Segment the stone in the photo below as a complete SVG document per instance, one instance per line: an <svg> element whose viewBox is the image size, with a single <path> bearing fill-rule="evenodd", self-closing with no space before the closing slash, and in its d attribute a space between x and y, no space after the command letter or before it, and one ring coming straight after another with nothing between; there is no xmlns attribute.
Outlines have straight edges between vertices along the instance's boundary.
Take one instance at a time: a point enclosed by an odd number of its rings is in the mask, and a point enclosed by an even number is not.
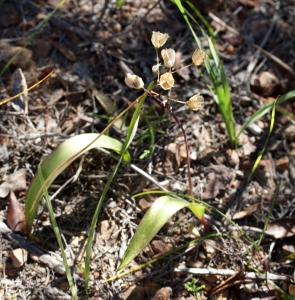
<svg viewBox="0 0 295 300"><path fill-rule="evenodd" d="M282 171L288 170L287 169L289 165L289 158L288 156L284 156L282 157L277 160L275 165L277 170Z"/></svg>
<svg viewBox="0 0 295 300"><path fill-rule="evenodd" d="M15 268L19 268L23 266L26 261L27 261L28 253L25 249L19 248L10 252L10 256L12 260L13 265Z"/></svg>
<svg viewBox="0 0 295 300"><path fill-rule="evenodd" d="M144 290L142 286L135 286L135 285L130 287L125 291L123 293L123 299L126 300L133 300L144 299Z"/></svg>

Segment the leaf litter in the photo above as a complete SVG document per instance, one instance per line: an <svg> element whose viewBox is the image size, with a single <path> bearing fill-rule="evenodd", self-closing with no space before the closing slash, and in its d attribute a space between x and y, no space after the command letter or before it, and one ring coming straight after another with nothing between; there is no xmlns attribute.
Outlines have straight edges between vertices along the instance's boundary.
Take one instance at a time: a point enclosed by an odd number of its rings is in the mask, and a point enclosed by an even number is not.
<svg viewBox="0 0 295 300"><path fill-rule="evenodd" d="M160 6L154 1L144 1L139 8L137 1L126 1L121 11L110 2L103 10L98 0L93 5L81 3L76 7L70 5L67 11L60 10L38 34L34 42L26 48L1 77L2 84L1 99L11 95L12 74L17 68L21 69L29 87L50 70L54 70L54 75L28 94L27 114L14 110L11 103L1 107L0 115L1 121L1 217L14 231L22 221L22 210L26 189L30 183L40 161L53 151L60 143L69 137L80 133L101 131L108 123L113 111L121 110L126 102L136 98L137 93L126 88L124 82L125 75L120 66L121 60L147 83L154 79L151 69L156 62L152 49L146 48L152 33L169 28L168 46L181 55L181 63L190 60L190 55L195 49L193 38L187 35L184 23L173 5L169 3ZM140 299L150 299L149 284L157 285L154 294L162 288L171 288L162 293L167 299L189 299L193 295L184 289L183 282L189 280L188 275L173 272L173 268L182 264L201 265L203 269L212 268L234 270L238 275L248 261L260 271L293 277L292 264L279 264L278 258L283 246L294 233L294 181L293 176L295 147L293 131L288 118L278 117L270 147L248 187L241 188L265 139L270 119L266 116L257 125L262 131L255 135L250 130L245 132L245 141L237 151L238 159L232 162L232 152L227 159L227 145L222 118L198 73L191 66L189 75L175 75L173 98L184 101L199 93L203 96L194 105L205 106L196 113L174 102L172 108L186 128L191 154L194 194L226 214L239 219L237 223L257 240L270 209L270 201L277 183L282 182L267 229L267 238L263 244L264 255L256 254L246 240L235 242L227 237L219 238L214 252L199 241L193 248L177 253L146 267L141 273L130 274L109 284L101 281L115 275L125 249L144 213L138 208L139 200L132 198L133 192L144 183L143 189L153 189L154 185L139 176L127 166L123 166L112 186L100 218L91 257L91 276L90 297L133 299L127 293L131 287L142 287ZM73 264L80 298L84 298L82 265L84 257L83 241L87 238L87 231L97 200L114 164L114 160L103 154L92 151L64 171L49 189L50 195L58 191L53 203L61 230L74 255L69 255L69 261ZM40 207L38 220L35 225L36 242L21 240L18 233L2 235L2 262L6 263L6 280L0 283L0 297L11 297L22 292L27 299L39 299L42 295L55 300L58 294L70 299L66 283L57 267L60 256L47 212ZM233 37L220 32L216 37L221 57L231 85L236 123L241 124L262 105L260 97L275 97L295 88L292 74L250 46L246 39ZM142 149L148 148L147 140L136 142L131 147L133 162L144 170L150 168L151 175L170 189L186 186L186 167L180 149L183 141L178 129L173 123L163 119L160 127L166 134L157 134L152 156L145 161L139 159ZM223 0L223 8L207 6L201 10L213 13L243 34L245 38L255 43L263 39L276 8L270 4L253 1L235 1L230 5ZM288 64L293 60L293 47L283 50L294 40L293 31L288 29L294 20L286 0L278 9L279 15L278 27L271 32L264 48ZM173 216L156 237L153 244L160 240L162 249L179 246L193 238L189 230L191 222L202 233L202 228L190 213L184 211ZM10 6L10 12L17 22L0 23L4 31L1 42L0 61L1 67L19 50L31 33L28 29L17 30L21 21L18 7ZM233 277L231 286L215 296L221 299L239 299L271 297L279 299L280 295L272 288L266 293L266 282L259 280L255 289L248 289ZM42 1L23 3L23 14L27 21L38 23L44 13L50 10ZM200 292L201 299L209 299L209 291L218 291L226 281L226 276L208 278L203 275L194 275L207 288ZM230 229L228 222L212 211L207 210L213 232L239 234ZM28 249L30 259L18 269L11 265L10 254L17 248ZM264 264L270 241L278 243L267 260L268 268ZM150 256L145 252L136 258L135 264L147 262ZM79 172L75 183L62 187L65 182ZM284 108L292 114L295 102L291 100ZM39 251L49 259L36 259L32 255ZM279 33L287 43L280 48ZM288 284L276 283L288 292ZM259 25L249 21L254 14ZM49 281L45 266L52 271ZM152 102L146 103L145 111L150 108ZM84 73L83 64L90 70ZM75 67L74 61L82 63ZM9 191L16 193L7 197ZM195 250L193 257L187 255ZM164 240L169 232L169 241ZM49 35L51 43L46 44ZM84 167L78 172L80 164Z"/></svg>

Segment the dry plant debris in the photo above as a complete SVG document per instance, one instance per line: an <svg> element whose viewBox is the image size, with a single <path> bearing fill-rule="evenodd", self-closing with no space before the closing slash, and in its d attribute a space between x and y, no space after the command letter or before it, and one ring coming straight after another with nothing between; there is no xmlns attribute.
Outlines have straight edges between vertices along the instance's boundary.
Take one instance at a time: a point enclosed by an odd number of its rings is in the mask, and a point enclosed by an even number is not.
<svg viewBox="0 0 295 300"><path fill-rule="evenodd" d="M0 107L0 165L1 169L0 198L1 261L0 266L0 299L71 299L60 260L60 254L46 210L41 207L35 225L36 241L28 241L5 226L21 231L22 211L25 194L40 161L68 137L81 133L101 131L118 112L139 95L137 90L130 90L124 83L125 74L130 72L129 87L139 88L153 80L158 80L161 87L169 92L173 86L173 97L167 94L173 103L173 110L185 127L189 142L194 195L207 202L235 220L252 238L258 239L269 211L276 186L280 181L280 188L262 244L262 251L256 251L234 227L212 211L207 211L212 231L235 236L237 241L226 237L201 241L142 269L110 283L102 283L104 279L114 276L124 250L148 206L157 197L150 195L144 199L134 199L132 195L143 190L154 190L156 185L126 166L122 167L112 185L100 217L91 259L90 299L191 299L194 294L185 289L183 284L191 281L191 275L173 271L175 267L220 271L216 274L194 274L198 285L206 286L199 293L200 299L209 299L210 293L215 292L214 299L281 299L278 291L264 280L250 278L251 282L243 282L234 276L229 283L226 279L244 269L245 263L250 263L263 274L268 274L280 288L293 295L294 285L281 280L294 278L293 256L294 248L295 150L295 127L286 114L277 114L276 125L265 154L253 179L248 186L244 184L268 132L270 117L266 116L241 135L238 150L229 150L226 141L225 124L210 94L195 67L211 58L196 45L176 7L169 2L145 1L126 1L121 9L117 8L114 1L66 1L66 5L54 15L0 77L2 101L26 85L30 86L53 70L54 74L37 88L28 93L25 105L9 103ZM192 1L215 30L216 45L230 83L235 119L237 127L267 102L295 88L294 67L293 1L220 0L216 1ZM49 191L50 195L56 194L52 201L59 224L68 247L68 257L72 264L80 299L84 299L83 276L84 251L88 228L97 200L114 164L113 160L105 154L92 151L70 167L54 182ZM148 139L137 139L131 146L133 163L147 172L169 190L187 193L185 160L182 149L183 140L178 128L163 115L163 109L150 98L143 109L147 117L154 115L159 118L140 125L139 134L145 135L150 125L156 129L152 156L140 160L143 150L149 147ZM0 11L0 70L20 50L37 26L59 1L19 1L12 4L7 0ZM181 211L170 220L154 240L133 263L139 265L195 238L190 229L191 224L203 236L202 229L189 212ZM123 120L109 134L119 139L124 140ZM289 115L294 117L295 100L290 100L282 106ZM17 266L11 258L18 248L22 252ZM156 59L150 46L151 38L158 55ZM161 64L157 51L165 45L160 53L163 59ZM191 58L193 65L183 68ZM25 251L29 253L27 261L23 260ZM209 54L206 42L202 40L205 50ZM202 33L194 26L199 38Z"/></svg>

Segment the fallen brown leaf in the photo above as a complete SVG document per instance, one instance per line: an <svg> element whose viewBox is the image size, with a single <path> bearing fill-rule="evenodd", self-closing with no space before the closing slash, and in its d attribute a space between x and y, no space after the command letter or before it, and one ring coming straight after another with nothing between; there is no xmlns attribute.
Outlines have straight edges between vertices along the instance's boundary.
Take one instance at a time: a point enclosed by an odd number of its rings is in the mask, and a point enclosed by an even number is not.
<svg viewBox="0 0 295 300"><path fill-rule="evenodd" d="M257 203L246 208L246 209L236 213L234 215L232 218L233 220L238 219L244 218L245 216L249 216L254 214L261 206L262 202L258 202L260 203Z"/></svg>
<svg viewBox="0 0 295 300"><path fill-rule="evenodd" d="M18 231L22 233L21 234L25 235L27 231L27 228L25 219L25 215L16 198L14 193L10 192L9 198L9 202L7 214L7 223L10 228L14 231Z"/></svg>
<svg viewBox="0 0 295 300"><path fill-rule="evenodd" d="M243 42L243 38L242 37L230 32L229 32L224 35L223 36L224 39L235 47L236 47L240 46Z"/></svg>
<svg viewBox="0 0 295 300"><path fill-rule="evenodd" d="M280 80L273 74L269 72L265 71L262 72L257 75L256 76L255 75L251 84L251 90L258 94L263 96L265 97L273 95L277 92L281 84L280 85Z"/></svg>
<svg viewBox="0 0 295 300"><path fill-rule="evenodd" d="M204 169L205 173L207 174L206 179L206 181L203 194L202 195L202 199L205 200L214 199L220 192L225 190L227 186L230 182L232 178L232 174L228 168L222 165L218 166L210 167Z"/></svg>
<svg viewBox="0 0 295 300"><path fill-rule="evenodd" d="M50 40L50 43L60 52L70 61L76 62L76 57L73 51L71 50L63 44L53 40Z"/></svg>
<svg viewBox="0 0 295 300"><path fill-rule="evenodd" d="M284 171L288 168L289 162L289 157L287 156L283 156L278 159L277 160L275 166L276 164L276 169L280 171Z"/></svg>
<svg viewBox="0 0 295 300"><path fill-rule="evenodd" d="M237 1L243 5L251 7L256 7L260 6L260 4L258 0L239 0Z"/></svg>
<svg viewBox="0 0 295 300"><path fill-rule="evenodd" d="M32 42L33 49L35 53L39 56L44 58L48 56L50 51L52 48L52 47L49 41L44 39L34 39Z"/></svg>
<svg viewBox="0 0 295 300"><path fill-rule="evenodd" d="M29 49L23 48L19 46L13 46L5 42L1 41L0 42L0 62L5 64L15 55L20 51L21 51L15 58L11 64L12 66L16 68L20 68L24 70L28 69L33 63L33 58L32 60L33 55L32 51Z"/></svg>
<svg viewBox="0 0 295 300"><path fill-rule="evenodd" d="M0 188L5 188L15 192L16 191L26 190L26 177L27 171L24 169L20 169L18 170L12 174L4 176L3 179L4 182L1 183Z"/></svg>
<svg viewBox="0 0 295 300"><path fill-rule="evenodd" d="M275 220L269 223L267 227L267 231L274 237L278 239L280 238L289 237L295 235L295 217L291 217L287 218L284 218Z"/></svg>
<svg viewBox="0 0 295 300"><path fill-rule="evenodd" d="M16 25L22 20L22 17L20 13L12 3L5 3L5 5L2 5L0 13L0 25L2 28L6 28L11 26Z"/></svg>

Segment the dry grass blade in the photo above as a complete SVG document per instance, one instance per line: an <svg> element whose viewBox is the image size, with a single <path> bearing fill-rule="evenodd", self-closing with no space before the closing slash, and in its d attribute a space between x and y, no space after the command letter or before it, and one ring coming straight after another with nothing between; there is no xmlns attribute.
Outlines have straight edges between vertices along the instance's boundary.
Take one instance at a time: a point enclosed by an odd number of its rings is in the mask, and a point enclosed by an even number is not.
<svg viewBox="0 0 295 300"><path fill-rule="evenodd" d="M49 74L45 76L45 77L29 88L24 91L23 91L18 94L14 96L4 100L0 102L0 106L8 102L21 96L22 95L26 94L26 93L34 88L44 81L49 77L50 77L53 72L50 72Z"/></svg>

